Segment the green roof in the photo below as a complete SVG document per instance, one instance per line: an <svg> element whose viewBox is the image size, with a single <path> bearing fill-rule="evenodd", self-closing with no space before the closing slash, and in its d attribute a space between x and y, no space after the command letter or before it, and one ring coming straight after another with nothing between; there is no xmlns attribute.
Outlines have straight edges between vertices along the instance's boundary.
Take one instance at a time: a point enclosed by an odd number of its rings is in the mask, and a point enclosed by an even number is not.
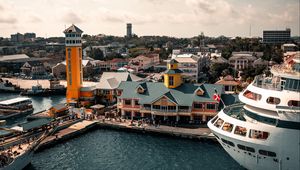
<svg viewBox="0 0 300 170"><path fill-rule="evenodd" d="M164 96L168 97L172 101L176 103L181 106L192 106L193 102L217 102L212 98L215 92L215 88L220 96L223 91L223 85L209 84L188 84L186 83L176 88L172 89L167 88L163 83L145 82L121 82L120 86L117 88L123 91L121 96L118 98L135 98L139 99L140 104L150 104ZM146 89L145 93L141 94L137 93L136 88L143 83L147 84L142 86L147 88ZM196 96L195 91L200 88L204 91L203 96Z"/></svg>
<svg viewBox="0 0 300 170"><path fill-rule="evenodd" d="M182 71L178 69L168 69L170 70L166 70L165 73L168 74L173 74L182 73Z"/></svg>
<svg viewBox="0 0 300 170"><path fill-rule="evenodd" d="M52 120L52 118L42 118L38 119L24 123L20 125L23 129L23 131L27 131L34 128L38 128L44 125L45 125L49 124Z"/></svg>

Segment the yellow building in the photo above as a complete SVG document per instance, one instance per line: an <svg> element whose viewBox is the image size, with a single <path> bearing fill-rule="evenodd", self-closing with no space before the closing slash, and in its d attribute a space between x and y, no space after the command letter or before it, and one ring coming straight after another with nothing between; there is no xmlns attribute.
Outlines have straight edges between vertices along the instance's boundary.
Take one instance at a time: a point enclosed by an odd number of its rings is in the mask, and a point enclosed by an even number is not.
<svg viewBox="0 0 300 170"><path fill-rule="evenodd" d="M78 102L78 101L80 97L80 90L82 86L83 73L82 70L82 53L81 34L84 32L74 25L72 25L64 31L65 36L66 56L66 62L67 84L67 91L66 95L67 101L68 103L73 102Z"/></svg>
<svg viewBox="0 0 300 170"><path fill-rule="evenodd" d="M168 70L165 72L164 77L164 83L167 88L175 88L181 85L182 84L182 80L181 75L182 71L178 69L178 62L176 60L172 59L167 65Z"/></svg>

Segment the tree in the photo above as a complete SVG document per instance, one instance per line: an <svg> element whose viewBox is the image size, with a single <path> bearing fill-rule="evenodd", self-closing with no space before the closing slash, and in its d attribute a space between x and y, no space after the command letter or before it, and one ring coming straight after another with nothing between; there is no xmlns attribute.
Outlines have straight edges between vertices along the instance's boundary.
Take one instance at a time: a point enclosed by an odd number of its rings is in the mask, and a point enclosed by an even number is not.
<svg viewBox="0 0 300 170"><path fill-rule="evenodd" d="M90 57L96 60L103 60L104 59L104 55L102 51L99 49L94 49L92 48L90 55Z"/></svg>

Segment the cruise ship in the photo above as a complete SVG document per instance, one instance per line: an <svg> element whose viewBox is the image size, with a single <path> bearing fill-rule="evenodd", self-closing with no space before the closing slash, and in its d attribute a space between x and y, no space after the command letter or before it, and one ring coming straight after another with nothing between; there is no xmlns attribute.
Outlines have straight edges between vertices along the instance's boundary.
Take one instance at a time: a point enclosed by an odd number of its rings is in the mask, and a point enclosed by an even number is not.
<svg viewBox="0 0 300 170"><path fill-rule="evenodd" d="M290 170L300 169L300 58L299 53L293 59L281 65L276 65L271 68L271 76L260 75L256 77L254 81L243 91L239 95L239 99L241 103L228 106L223 109L212 119L208 122L208 126L218 141L230 156L246 169L263 170L269 169Z"/></svg>

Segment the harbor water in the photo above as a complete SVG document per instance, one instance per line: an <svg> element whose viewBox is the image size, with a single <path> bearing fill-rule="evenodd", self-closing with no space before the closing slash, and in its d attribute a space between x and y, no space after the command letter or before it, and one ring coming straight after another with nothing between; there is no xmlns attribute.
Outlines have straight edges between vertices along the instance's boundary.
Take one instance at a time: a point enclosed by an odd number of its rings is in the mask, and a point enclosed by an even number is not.
<svg viewBox="0 0 300 170"><path fill-rule="evenodd" d="M218 170L223 169L243 169L223 150L219 144L215 143L195 141L191 140L149 135L147 134L129 133L110 130L99 129L87 133L75 138L56 145L48 149L35 153L32 162L26 169L35 170L54 170L65 169L63 170L73 169L77 170L110 169L114 170L117 169L131 170L140 169L188 169L214 169ZM52 97L31 97L36 112L47 109L51 106L65 101L64 96L54 96ZM0 100L9 99L18 95L0 93ZM7 122L10 125L17 124L18 122L25 121L25 117L21 117Z"/></svg>

